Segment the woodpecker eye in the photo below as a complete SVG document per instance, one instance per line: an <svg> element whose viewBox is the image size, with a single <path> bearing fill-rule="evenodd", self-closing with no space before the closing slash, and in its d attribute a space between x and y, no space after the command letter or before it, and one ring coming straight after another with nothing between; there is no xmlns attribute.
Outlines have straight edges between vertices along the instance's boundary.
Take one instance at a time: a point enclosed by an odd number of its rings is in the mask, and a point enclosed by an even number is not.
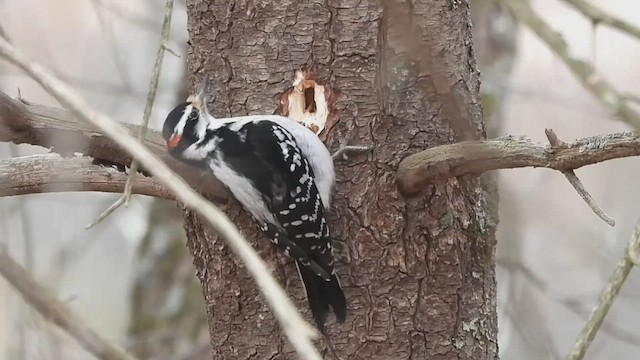
<svg viewBox="0 0 640 360"><path fill-rule="evenodd" d="M176 106L167 116L163 125L163 137L167 142L174 133L178 132L178 130L182 131L184 124L179 124L184 115L187 107L189 103L183 103Z"/></svg>
<svg viewBox="0 0 640 360"><path fill-rule="evenodd" d="M199 112L196 110L192 110L188 117L188 120L197 120L199 117Z"/></svg>

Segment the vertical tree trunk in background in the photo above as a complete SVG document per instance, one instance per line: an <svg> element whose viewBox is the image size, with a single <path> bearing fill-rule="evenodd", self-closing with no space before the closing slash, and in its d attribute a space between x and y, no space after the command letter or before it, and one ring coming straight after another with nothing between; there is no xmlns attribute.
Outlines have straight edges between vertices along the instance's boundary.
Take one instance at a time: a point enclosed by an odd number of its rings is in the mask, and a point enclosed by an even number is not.
<svg viewBox="0 0 640 360"><path fill-rule="evenodd" d="M427 186L422 193L405 198L397 190L394 171L403 157L432 146L460 140L464 131L478 137L482 129L478 74L472 49L468 2L457 0L376 1L372 0L278 1L187 0L191 46L188 61L192 85L206 73L211 74L215 97L210 109L218 116L273 113L276 94L290 86L294 69L312 62L320 79L343 92L338 104L339 124L326 145L335 150L341 138L351 144L375 145L372 155L359 155L336 165L338 179L330 223L336 242L337 269L348 300L349 314L345 324L328 323L329 344L322 345L327 359L497 359L494 257L496 219L477 177L454 178ZM294 357L252 280L224 244L192 212L185 211L185 225L198 276L203 285L215 359L288 359ZM300 308L307 313L305 298L293 263L277 253L235 202L229 202L227 212L268 261Z"/></svg>
<svg viewBox="0 0 640 360"><path fill-rule="evenodd" d="M517 47L518 24L512 14L501 4L492 0L474 0L471 4L471 9L473 28L474 43L476 47L476 58L483 76L481 94L483 101L483 117L488 138L494 138L503 135L502 127L504 102L507 92L511 71L515 62Z"/></svg>

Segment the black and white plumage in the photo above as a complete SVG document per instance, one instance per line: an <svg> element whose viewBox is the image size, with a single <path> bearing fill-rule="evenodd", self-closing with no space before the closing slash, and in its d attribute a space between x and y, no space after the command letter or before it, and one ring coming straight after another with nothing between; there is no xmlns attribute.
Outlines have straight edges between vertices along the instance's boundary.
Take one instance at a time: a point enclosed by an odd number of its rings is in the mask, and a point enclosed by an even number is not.
<svg viewBox="0 0 640 360"><path fill-rule="evenodd" d="M187 102L180 104L170 112L164 124L163 134L171 155L190 164L210 170L230 191L257 223L264 234L284 253L295 260L304 285L312 314L319 328L322 329L331 306L338 321L343 322L346 316L346 301L333 265L332 242L325 214L330 205L332 188L335 178L332 159L326 147L314 133L291 119L276 115L250 116L216 119L207 112L206 103L207 81L204 80L197 95L190 96Z"/></svg>

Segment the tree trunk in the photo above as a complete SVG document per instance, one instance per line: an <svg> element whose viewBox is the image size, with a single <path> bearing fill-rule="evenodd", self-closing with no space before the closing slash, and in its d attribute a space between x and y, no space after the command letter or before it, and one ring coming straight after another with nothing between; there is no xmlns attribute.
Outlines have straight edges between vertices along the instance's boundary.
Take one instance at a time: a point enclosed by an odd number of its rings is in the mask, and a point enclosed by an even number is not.
<svg viewBox="0 0 640 360"><path fill-rule="evenodd" d="M347 297L349 312L345 324L328 323L328 336L321 346L327 359L497 359L496 289L494 272L495 210L478 177L453 178L428 185L421 193L403 197L396 187L395 170L402 158L425 148L483 134L479 93L479 80L471 40L468 1L452 0L378 1L369 0L271 1L188 0L190 46L188 65L194 86L207 72L213 79L214 99L210 107L216 116L274 113L276 95L290 86L294 70L312 63L319 78L342 92L337 103L339 122L327 144L334 151L340 142L376 146L372 154L356 156L337 163L337 185L329 221L335 241L338 272ZM221 240L190 211L185 211L185 225L194 262L206 299L214 359L290 359L295 357L250 276ZM226 207L227 212L268 262L302 311L309 317L306 301L293 262L278 254L233 200Z"/></svg>

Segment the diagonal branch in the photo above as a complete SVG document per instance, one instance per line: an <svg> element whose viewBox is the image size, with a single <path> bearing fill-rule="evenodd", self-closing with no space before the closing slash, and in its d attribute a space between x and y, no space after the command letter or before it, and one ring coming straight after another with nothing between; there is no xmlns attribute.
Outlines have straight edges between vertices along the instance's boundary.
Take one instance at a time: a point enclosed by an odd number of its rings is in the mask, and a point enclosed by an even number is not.
<svg viewBox="0 0 640 360"><path fill-rule="evenodd" d="M130 167L131 162L131 156L94 126L78 122L77 118L69 111L62 109L30 104L11 98L0 91L0 141L34 145L50 148L55 152L66 155L76 153L81 153L86 156L106 161L120 166ZM143 143L146 147L174 170L182 175L193 187L206 194L208 198L220 201L226 201L228 197L227 193L219 182L214 177L201 172L172 158L165 150L164 141L158 132L150 129L145 136ZM132 134L138 132L139 126L127 124L122 124Z"/></svg>
<svg viewBox="0 0 640 360"><path fill-rule="evenodd" d="M0 160L0 197L39 193L73 191L92 191L122 193L127 179L127 174L114 167L93 164L93 159L86 157L75 157L65 158L55 154L47 154L12 158ZM144 195L173 200L175 196L164 186L152 177L141 176L134 184L132 189L134 193Z"/></svg>
<svg viewBox="0 0 640 360"><path fill-rule="evenodd" d="M167 0L162 27L160 44L156 56L156 60L153 69L151 80L149 86L149 90L143 114L143 124L138 133L138 140L141 141L146 133L148 128L148 125L155 100L164 58L164 52L168 41L173 10L173 0ZM132 183L134 180L139 164L135 161L131 164L131 171L129 175L129 179L126 184L124 196L125 200L125 205L127 205L130 199Z"/></svg>
<svg viewBox="0 0 640 360"><path fill-rule="evenodd" d="M584 86L590 92L617 117L635 128L640 128L640 114L630 107L625 96L617 91L612 85L597 74L592 65L587 62L574 58L570 53L568 45L563 38L561 34L556 31L547 24L525 0L499 0L503 5L507 7L516 18L521 22L527 25L561 60L578 79Z"/></svg>
<svg viewBox="0 0 640 360"><path fill-rule="evenodd" d="M511 273L520 273L524 279L535 289L548 299L557 303L574 314L582 318L586 321L590 313L590 309L581 301L576 298L569 298L559 297L553 294L548 284L531 269L521 262L503 258L498 258L495 263ZM601 331L614 338L629 345L636 347L640 347L640 336L631 331L619 326L614 322L606 322L602 324Z"/></svg>
<svg viewBox="0 0 640 360"><path fill-rule="evenodd" d="M317 331L304 320L290 299L272 275L265 263L223 212L199 195L180 177L142 144L133 137L126 128L110 119L105 115L94 110L71 89L38 64L32 61L6 41L0 38L0 55L21 69L37 82L64 106L72 110L80 119L97 127L144 165L147 171L154 175L176 194L177 199L203 217L221 236L244 264L271 308L283 331L296 351L303 359L320 360L320 356L312 341L318 335Z"/></svg>
<svg viewBox="0 0 640 360"><path fill-rule="evenodd" d="M171 20L173 11L173 0L166 0L166 2L159 47L157 51L151 78L143 115L143 124L138 130L138 140L141 141L146 133L156 95L164 57L164 51L169 37ZM93 220L86 228L88 229L96 225L102 221L122 205L128 206L132 192L132 188L139 166L138 162L134 160L131 164L131 170L129 173L127 182L125 186L123 195L115 202Z"/></svg>
<svg viewBox="0 0 640 360"><path fill-rule="evenodd" d="M160 44L158 48L150 82L149 89L143 115L143 123L138 132L138 140L141 141L146 133L156 95L160 76L164 57L164 51L169 37L171 20L173 11L173 0L167 0L166 2L163 22L162 27ZM93 222L86 226L87 229L91 228L106 218L122 205L128 206L132 192L133 182L138 171L139 163L134 160L131 165L131 169L129 173L127 182L125 186L123 195L115 202L93 220Z"/></svg>
<svg viewBox="0 0 640 360"><path fill-rule="evenodd" d="M610 14L593 5L589 1L583 0L562 0L569 4L579 11L585 16L589 18L594 24L603 24L621 31L640 40L640 29L632 24Z"/></svg>
<svg viewBox="0 0 640 360"><path fill-rule="evenodd" d="M592 311L587 322L579 334L573 349L566 360L579 360L583 359L589 347L603 323L610 309L613 304L633 267L636 259L634 257L640 247L640 221L636 225L634 233L629 241L624 254L618 263L608 283L602 292L595 307Z"/></svg>
<svg viewBox="0 0 640 360"><path fill-rule="evenodd" d="M44 318L52 322L64 330L72 337L87 351L99 359L108 360L135 360L135 358L119 347L108 342L89 327L69 309L67 305L60 301L47 289L41 286L17 263L0 248L0 274L18 291L25 301L35 308Z"/></svg>

